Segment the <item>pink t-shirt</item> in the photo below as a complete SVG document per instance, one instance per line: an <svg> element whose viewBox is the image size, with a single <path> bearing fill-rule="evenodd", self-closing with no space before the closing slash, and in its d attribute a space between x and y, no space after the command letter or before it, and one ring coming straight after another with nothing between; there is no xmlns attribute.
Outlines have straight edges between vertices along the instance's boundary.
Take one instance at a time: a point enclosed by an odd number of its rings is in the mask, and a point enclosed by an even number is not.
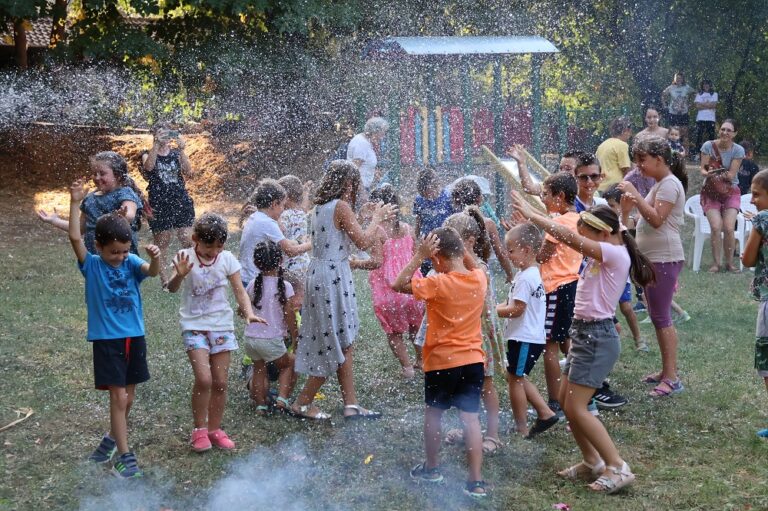
<svg viewBox="0 0 768 511"><path fill-rule="evenodd" d="M574 319L591 320L599 320L612 318L626 284L630 269L631 263L629 255L625 246L600 242L603 262L589 258L581 271L576 293L574 312Z"/></svg>
<svg viewBox="0 0 768 511"><path fill-rule="evenodd" d="M268 324L258 323L250 323L246 326L244 334L248 337L267 339L284 338L287 333L287 329L284 319L283 307L278 300L278 277L272 276L263 276L263 282L262 295L259 304L260 309L253 305L254 284L255 279L250 282L246 288L246 291L251 302L255 314L265 319ZM284 280L286 298L290 298L295 294L291 284Z"/></svg>

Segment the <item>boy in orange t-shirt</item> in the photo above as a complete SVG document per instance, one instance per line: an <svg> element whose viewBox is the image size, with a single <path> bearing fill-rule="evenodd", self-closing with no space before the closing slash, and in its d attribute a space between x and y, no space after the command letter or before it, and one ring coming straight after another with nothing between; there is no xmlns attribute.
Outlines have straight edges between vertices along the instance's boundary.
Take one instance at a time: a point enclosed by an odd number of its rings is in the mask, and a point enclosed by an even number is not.
<svg viewBox="0 0 768 511"><path fill-rule="evenodd" d="M540 266L541 277L546 295L547 306L545 320L546 344L544 352L544 369L548 395L548 404L556 413L560 412L558 398L561 374L558 358L558 350L567 355L569 347L569 330L571 325L575 300L576 287L579 277L579 269L583 258L581 254L547 234L543 245L536 259ZM556 223L563 225L576 233L579 217L574 205L578 189L576 180L573 175L561 172L549 176L542 184L542 200Z"/></svg>
<svg viewBox="0 0 768 511"><path fill-rule="evenodd" d="M452 228L443 227L432 231L416 251L408 265L400 273L391 287L397 292L413 294L415 298L426 302L428 327L423 352L426 409L424 426L426 461L414 467L410 472L412 479L436 484L444 479L438 468L442 428L441 421L443 412L453 406L460 410L469 467L469 477L463 492L472 498L485 498L487 494L486 484L481 477L482 453L482 435L478 416L481 391L484 379L484 353L482 348L481 320L488 281L482 269L477 268L472 257L466 253L459 234ZM430 258L437 273L427 278L412 277L425 258Z"/></svg>

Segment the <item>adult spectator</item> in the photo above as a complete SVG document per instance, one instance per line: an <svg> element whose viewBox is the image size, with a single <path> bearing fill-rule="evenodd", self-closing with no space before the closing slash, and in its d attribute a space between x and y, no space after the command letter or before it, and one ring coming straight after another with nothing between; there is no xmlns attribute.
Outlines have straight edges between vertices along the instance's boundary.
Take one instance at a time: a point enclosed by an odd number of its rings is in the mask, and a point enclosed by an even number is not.
<svg viewBox="0 0 768 511"><path fill-rule="evenodd" d="M628 119L624 117L613 119L609 127L610 137L599 145L595 154L600 162L600 166L604 175L603 180L598 189L602 192L614 184L621 182L630 168L631 164L629 153L629 147L627 142L632 135L631 125Z"/></svg>
<svg viewBox="0 0 768 511"><path fill-rule="evenodd" d="M740 205L740 190L738 184L738 171L745 156L744 148L733 141L738 129L736 121L732 119L726 119L721 124L718 139L705 142L701 149L701 174L706 178L700 194L702 208L710 224L713 263L708 272L715 273L720 271L723 264L726 270L736 273L740 270L732 264L735 244L734 230Z"/></svg>
<svg viewBox="0 0 768 511"><path fill-rule="evenodd" d="M696 123L697 132L696 147L695 153L700 152L703 143L708 140L713 140L715 136L716 110L718 99L718 94L714 90L711 80L703 79L700 83L698 94L695 96L694 105L697 110Z"/></svg>
<svg viewBox="0 0 768 511"><path fill-rule="evenodd" d="M153 144L151 149L142 155L142 164L140 168L142 175L148 182L148 197L154 215L149 221L155 244L159 247L161 254L161 282L164 288L168 279L165 259L172 236L174 232L183 248L192 247L191 232L195 216L194 204L185 187L185 177L189 178L193 176L193 170L188 157L185 152L185 141L178 131L172 130L165 124L158 124L153 130Z"/></svg>
<svg viewBox="0 0 768 511"><path fill-rule="evenodd" d="M381 177L377 169L378 159L375 148L381 142L389 128L389 122L381 117L374 117L369 119L365 124L363 132L356 135L350 140L347 149L346 159L353 161L360 171L361 183L365 193L363 199L367 199L367 196Z"/></svg>
<svg viewBox="0 0 768 511"><path fill-rule="evenodd" d="M668 115L667 123L669 127L679 127L681 138L684 147L688 150L688 138L689 112L692 96L696 93L695 89L686 83L684 74L681 71L674 74L672 84L665 88L661 95L662 103L667 109Z"/></svg>

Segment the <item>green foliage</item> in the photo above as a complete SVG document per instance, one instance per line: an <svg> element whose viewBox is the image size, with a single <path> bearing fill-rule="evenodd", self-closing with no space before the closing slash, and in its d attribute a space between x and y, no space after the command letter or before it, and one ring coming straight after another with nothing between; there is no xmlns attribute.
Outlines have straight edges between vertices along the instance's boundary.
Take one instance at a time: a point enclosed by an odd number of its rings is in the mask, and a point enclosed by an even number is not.
<svg viewBox="0 0 768 511"><path fill-rule="evenodd" d="M47 15L51 7L46 0L0 0L0 21L5 22L15 18L28 19L35 19Z"/></svg>

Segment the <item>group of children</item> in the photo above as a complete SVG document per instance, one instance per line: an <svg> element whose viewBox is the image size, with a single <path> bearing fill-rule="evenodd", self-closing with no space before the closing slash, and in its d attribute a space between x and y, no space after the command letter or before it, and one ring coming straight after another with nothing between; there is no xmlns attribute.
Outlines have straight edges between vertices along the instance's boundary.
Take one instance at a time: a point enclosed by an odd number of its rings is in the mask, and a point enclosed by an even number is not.
<svg viewBox="0 0 768 511"><path fill-rule="evenodd" d="M261 182L246 205L239 259L224 248L229 234L224 218L208 212L194 221L191 247L177 252L166 290L181 293L180 320L182 339L195 377L191 398L194 426L190 441L194 451L236 447L221 427L227 396L227 378L232 352L239 348L226 289L231 286L246 327L242 344L254 367L248 383L256 412L264 415L274 408L304 419L322 420L330 418L313 404L316 393L333 372L339 377L346 419L376 419L382 414L358 405L353 378L353 346L359 327L353 270L368 270L374 310L406 380L424 371L426 461L410 470L414 480L440 482L439 457L442 412L453 406L459 408L464 431L447 432L446 442L465 441L470 474L464 490L471 497L484 498L489 490L481 476L482 455L499 449L499 396L493 384L494 369L505 369L516 430L530 438L556 425L562 408L584 460L559 474L569 479L588 478L594 491L611 493L635 480L603 426L588 409L620 354L614 316L617 305L627 318L638 349L645 349L628 297L630 276L640 288L658 282L659 275L620 223L638 203L637 191L621 185L603 195L608 204L593 196L600 172L599 163L588 155L571 154L573 171L554 174L539 185L531 181L519 151L514 153L526 191L540 194L548 214L537 211L516 192L511 197L515 212L502 242L496 222L480 213L485 199L476 181L463 179L448 193L438 187L435 172L428 169L419 177L414 230L399 215L400 200L391 186L375 189L368 203L357 206L360 175L353 162L333 161L313 195L314 212L308 213L307 190L295 175ZM97 190L86 196L82 180L72 184L69 222L40 211L41 219L66 229L85 279L89 342L93 345L95 385L110 391L110 429L90 458L96 462L110 462L117 453L114 471L122 477L142 476L127 440L127 421L137 384L149 379L139 283L161 271L160 250L148 245L149 264L138 257L131 221L141 216L142 198L128 186L126 163L115 153L100 153L90 160ZM759 210L744 256L745 265L756 265L755 294L764 303L768 302L764 233L762 211L768 209L768 174L758 173L752 181L753 202ZM755 365L768 383L768 328L761 307ZM488 264L493 252L510 282L507 301L498 305ZM549 400L545 401L527 377L542 353ZM274 365L279 372L277 397L270 401L266 366ZM676 391L676 359L670 376L662 372L657 380ZM305 387L291 400L298 373L307 375ZM487 428L483 435L478 414L481 400L486 410ZM529 402L538 415L530 428L525 413ZM369 258L353 257L352 245L369 252ZM646 151L649 158L665 166L665 156ZM405 340L406 334L416 349L412 363ZM563 371L558 362L558 353L568 354ZM643 217L655 214L640 207Z"/></svg>

